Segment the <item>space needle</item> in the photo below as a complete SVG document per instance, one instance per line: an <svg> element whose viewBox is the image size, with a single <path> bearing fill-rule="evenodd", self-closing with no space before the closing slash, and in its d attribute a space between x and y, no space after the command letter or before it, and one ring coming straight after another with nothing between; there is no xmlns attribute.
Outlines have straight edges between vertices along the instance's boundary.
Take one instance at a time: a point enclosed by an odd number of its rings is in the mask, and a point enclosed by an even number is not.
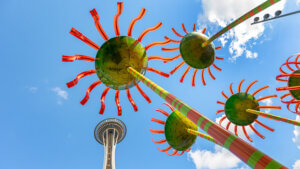
<svg viewBox="0 0 300 169"><path fill-rule="evenodd" d="M126 135L126 130L127 132L126 125L121 120L114 118L109 118L102 121L95 127L94 134L96 141L103 145L104 147L104 156L103 169L115 169L115 155L116 145L122 141Z"/></svg>

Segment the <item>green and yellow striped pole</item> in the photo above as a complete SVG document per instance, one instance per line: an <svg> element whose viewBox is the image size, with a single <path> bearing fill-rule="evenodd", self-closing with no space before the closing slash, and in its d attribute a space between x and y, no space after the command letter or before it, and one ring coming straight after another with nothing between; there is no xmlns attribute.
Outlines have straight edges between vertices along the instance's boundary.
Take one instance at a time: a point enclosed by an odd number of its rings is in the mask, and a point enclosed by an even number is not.
<svg viewBox="0 0 300 169"><path fill-rule="evenodd" d="M236 20L234 21L226 27L225 27L220 31L214 35L202 44L202 47L205 47L220 36L236 26L248 19L254 15L258 13L271 6L280 1L281 0L267 0L267 1L258 6L245 14Z"/></svg>
<svg viewBox="0 0 300 169"><path fill-rule="evenodd" d="M256 114L256 115L271 119L273 120L280 121L288 123L295 125L300 126L300 122L295 120L293 120L286 118L270 114L254 110L250 109L245 110L249 113Z"/></svg>
<svg viewBox="0 0 300 169"><path fill-rule="evenodd" d="M251 167L259 169L287 169L287 168L267 155L255 148L249 144L228 131L224 129L219 125L209 119L177 98L173 95L156 84L141 74L131 67L128 68L129 73L142 82L162 98L174 107L203 130L209 134L213 138L221 145L226 148Z"/></svg>
<svg viewBox="0 0 300 169"><path fill-rule="evenodd" d="M197 131L190 129L186 129L189 134L195 135L207 140L214 143L219 145L222 146L222 145L215 140L215 139L210 136L205 134L198 131Z"/></svg>

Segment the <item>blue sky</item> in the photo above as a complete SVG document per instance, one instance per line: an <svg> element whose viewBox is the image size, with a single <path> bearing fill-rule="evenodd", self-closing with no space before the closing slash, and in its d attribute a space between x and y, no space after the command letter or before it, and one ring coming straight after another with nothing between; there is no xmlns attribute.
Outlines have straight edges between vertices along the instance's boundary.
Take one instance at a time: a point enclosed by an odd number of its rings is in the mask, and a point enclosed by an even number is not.
<svg viewBox="0 0 300 169"><path fill-rule="evenodd" d="M0 169L41 169L64 168L80 169L87 168L91 169L101 168L103 159L103 147L94 140L93 131L98 122L106 118L117 117L117 111L114 100L114 92L109 92L106 98L106 109L104 115L99 115L101 94L105 87L101 85L94 89L87 104L83 107L79 103L89 85L98 79L95 75L83 78L74 88L67 89L65 83L71 81L79 72L94 69L94 64L81 61L76 61L72 63L61 63L61 55L83 54L95 57L96 51L68 33L73 26L95 42L100 45L104 42L95 27L94 22L89 12L93 7L97 9L102 25L109 37L114 37L113 18L117 9L117 1L107 0L89 0L85 1L71 0L34 1L12 0L8 1L0 0L1 39L0 43L2 82L0 86L2 90L0 121ZM217 51L217 55L226 59L215 63L224 70L220 72L213 70L216 80L212 81L206 73L206 87L201 84L199 72L196 81L196 87L191 86L192 72L188 73L183 84L178 82L186 67L179 69L174 75L167 79L150 72L145 75L213 120L221 116L214 113L223 107L216 104L216 100L222 100L221 91L229 92L228 86L232 81L236 90L239 81L245 78L244 87L254 80L260 80L253 90L268 84L270 88L261 93L261 97L275 93L281 96L283 92L276 92L275 88L283 85L274 79L279 73L279 68L288 56L299 52L300 46L299 19L300 15L295 15L280 20L276 20L261 27L249 28L249 22L246 29L254 30L254 34L240 37L238 29L223 39L227 41L222 49ZM153 117L164 118L155 112L155 108L166 108L162 106L163 100L149 90L144 85L139 84L153 101L150 105L140 96L137 90L133 89L131 93L139 108L139 112L134 112L124 92L120 92L120 100L123 110L123 116L118 117L126 123L128 131L126 138L117 146L116 159L116 167L121 168L166 169L197 168L209 168L209 163L214 161L213 157L218 157L227 153L215 148L214 144L199 138L192 148L192 153L188 155L169 157L165 154L158 151L151 139L160 139L156 135L149 132L149 128L158 129L163 128L149 120ZM172 26L179 32L183 33L180 24L185 23L187 29L191 31L193 23L197 23L197 29L207 25L208 33L212 34L221 28L223 22L230 20L231 13L213 18L209 15L213 12L218 13L207 0L147 0L141 1L129 0L124 2L123 12L119 20L121 36L126 34L131 19L136 17L144 6L147 10L145 17L135 25L133 37L137 38L143 30L161 21L164 25L158 31L149 33L144 39L142 43L146 45L154 41L162 40L165 35L174 39L178 39L171 31ZM266 136L265 141L255 135L251 135L254 141L253 145L290 168L300 159L300 150L293 140L296 129L291 125L260 118L266 124L274 128L276 132L270 132L258 126L256 128ZM166 64L159 61L150 61L148 66L167 72L173 69L181 60ZM270 113L293 119L297 117L288 111L278 98L274 98L271 104L282 106L282 110L272 110ZM159 47L154 47L148 51L148 56L158 55L168 57L176 56L178 52L162 52ZM285 3L284 12L299 10L296 1L292 0ZM243 163L229 158L230 168L241 168L245 167ZM232 19L239 11L240 7L232 5ZM195 158L200 161L208 157L212 157L200 164L194 163ZM216 40L215 46L223 45L221 41ZM234 4L235 0L227 1ZM239 53L241 47L243 54ZM159 148L167 147L163 145Z"/></svg>

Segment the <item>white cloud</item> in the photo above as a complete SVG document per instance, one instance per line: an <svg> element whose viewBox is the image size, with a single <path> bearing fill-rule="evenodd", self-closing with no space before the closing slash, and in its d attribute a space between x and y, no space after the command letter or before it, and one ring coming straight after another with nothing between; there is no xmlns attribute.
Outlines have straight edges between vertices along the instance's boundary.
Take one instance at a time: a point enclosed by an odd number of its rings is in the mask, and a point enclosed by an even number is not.
<svg viewBox="0 0 300 169"><path fill-rule="evenodd" d="M293 132L295 137L291 140L297 145L298 149L300 149L300 127L299 126L295 126L294 129L294 131ZM297 116L296 119L298 121L300 121L300 116ZM299 162L298 163L299 169L300 169L300 160L298 160Z"/></svg>
<svg viewBox="0 0 300 169"><path fill-rule="evenodd" d="M239 169L251 169L247 166L243 166Z"/></svg>
<svg viewBox="0 0 300 169"><path fill-rule="evenodd" d="M32 93L36 93L38 89L37 87L31 86L33 87L28 87L28 90Z"/></svg>
<svg viewBox="0 0 300 169"><path fill-rule="evenodd" d="M253 1L245 0L228 0L224 1L216 0L202 0L202 6L204 13L198 16L198 26L202 27L209 24L211 26L218 26L218 30L226 26L233 21L260 4L266 0L251 0ZM265 30L265 24L261 24L251 25L253 19L256 15L249 19L223 35L219 39L223 46L229 41L229 51L232 56L230 60L234 60L239 57L245 54L246 58L257 58L259 53L252 51L251 47L263 34ZM275 5L268 8L256 16L262 17L266 13L270 13L270 15L273 15L275 11L283 9L287 0L282 0ZM214 34L218 31L214 30Z"/></svg>
<svg viewBox="0 0 300 169"><path fill-rule="evenodd" d="M293 169L300 169L300 160L297 160L293 166Z"/></svg>
<svg viewBox="0 0 300 169"><path fill-rule="evenodd" d="M258 54L256 52L252 52L248 50L246 50L246 58L248 58L252 59L257 58Z"/></svg>
<svg viewBox="0 0 300 169"><path fill-rule="evenodd" d="M230 169L237 168L238 166L241 162L237 157L224 148L221 147L216 145L215 148L214 152L206 150L200 150L190 151L188 154L188 158L192 159L192 160L195 165L197 169Z"/></svg>
<svg viewBox="0 0 300 169"><path fill-rule="evenodd" d="M237 132L238 136L243 139L247 141L248 141L248 140L244 134L243 129L242 131L242 127L238 127ZM247 133L248 133L249 136L254 134L253 130L248 126L245 127ZM226 117L225 120L224 119L221 125L222 127L226 128L227 124L229 121ZM230 128L229 126L229 131L233 133L234 133L234 126L231 122ZM219 124L220 119L225 116L224 114L222 117L216 118L216 123ZM255 127L255 124L257 123L253 123L252 126Z"/></svg>
<svg viewBox="0 0 300 169"><path fill-rule="evenodd" d="M62 100L61 99L67 100L68 98L68 93L60 88L61 87L55 87L51 89L54 93L55 92L58 97L59 97L57 101L57 104L61 105L62 104Z"/></svg>
<svg viewBox="0 0 300 169"><path fill-rule="evenodd" d="M273 103L271 99L269 99L271 98L267 99L260 101L265 104L267 106L271 106ZM271 109L264 109L265 114L266 113L270 113Z"/></svg>
<svg viewBox="0 0 300 169"><path fill-rule="evenodd" d="M67 98L68 100L68 93L60 88L61 87L54 87L56 88L52 88L52 92L53 91L60 97L66 100Z"/></svg>
<svg viewBox="0 0 300 169"><path fill-rule="evenodd" d="M297 0L296 3L298 5L300 5L300 0Z"/></svg>

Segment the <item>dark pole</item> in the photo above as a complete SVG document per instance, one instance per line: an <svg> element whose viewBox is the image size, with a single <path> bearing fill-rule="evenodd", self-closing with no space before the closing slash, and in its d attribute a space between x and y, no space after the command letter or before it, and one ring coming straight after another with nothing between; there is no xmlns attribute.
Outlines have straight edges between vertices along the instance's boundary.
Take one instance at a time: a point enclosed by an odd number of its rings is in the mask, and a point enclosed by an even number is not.
<svg viewBox="0 0 300 169"><path fill-rule="evenodd" d="M298 11L293 12L278 16L268 19L264 19L264 20L251 23L251 25L253 25L259 23L265 22L271 20L276 19L287 16L295 14L300 13L300 10Z"/></svg>

